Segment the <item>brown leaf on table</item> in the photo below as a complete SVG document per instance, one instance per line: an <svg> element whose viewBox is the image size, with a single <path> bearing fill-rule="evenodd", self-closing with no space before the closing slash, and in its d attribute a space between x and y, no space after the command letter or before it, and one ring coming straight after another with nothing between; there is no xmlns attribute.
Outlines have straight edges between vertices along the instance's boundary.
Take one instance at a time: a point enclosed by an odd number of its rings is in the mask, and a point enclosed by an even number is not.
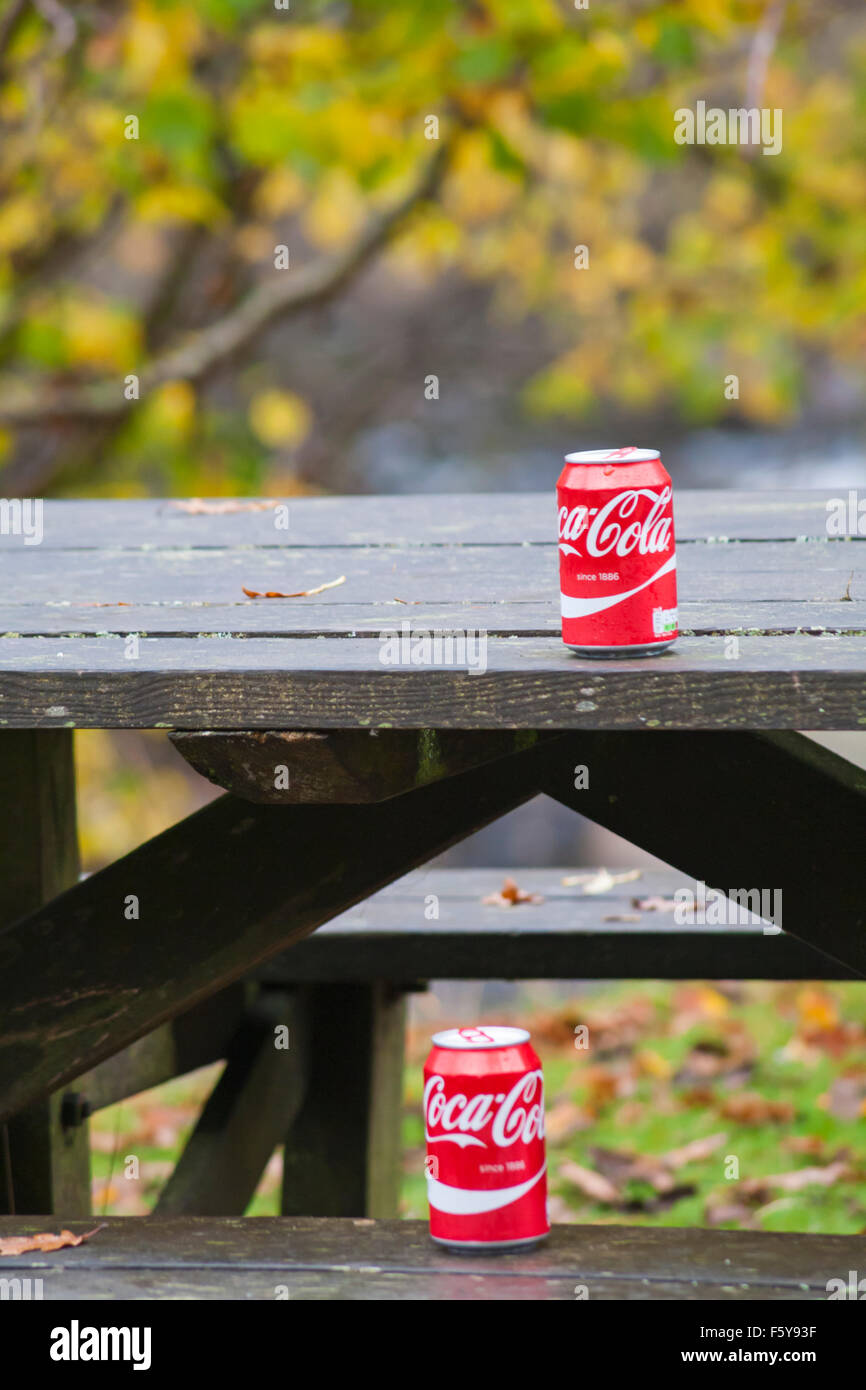
<svg viewBox="0 0 866 1390"><path fill-rule="evenodd" d="M222 514L271 510L282 504L276 499L250 500L232 498L224 499L210 499L193 498L172 502L172 509L193 515L202 514Z"/></svg>
<svg viewBox="0 0 866 1390"><path fill-rule="evenodd" d="M612 914L604 917L603 921L607 923L636 923L641 921L640 914Z"/></svg>
<svg viewBox="0 0 866 1390"><path fill-rule="evenodd" d="M672 912L680 905L675 899L661 897L656 895L643 898L634 897L631 901L631 906L642 911Z"/></svg>
<svg viewBox="0 0 866 1390"><path fill-rule="evenodd" d="M795 1118L795 1108L791 1103L784 1101L776 1101L768 1099L756 1092L740 1092L726 1098L721 1108L722 1115L741 1124L748 1125L760 1125L768 1122L781 1123L789 1123Z"/></svg>
<svg viewBox="0 0 866 1390"><path fill-rule="evenodd" d="M65 1228L59 1234L49 1233L39 1233L27 1236L0 1237L0 1256L14 1256L33 1251L53 1251L61 1248L79 1246L105 1227L106 1223L103 1223L92 1230L77 1236Z"/></svg>
<svg viewBox="0 0 866 1390"><path fill-rule="evenodd" d="M582 886L584 895L595 895L607 892L613 887L619 884L633 881L641 877L641 870L631 870L620 873L611 874L605 867L600 869L566 876L560 880L563 887Z"/></svg>
<svg viewBox="0 0 866 1390"><path fill-rule="evenodd" d="M545 901L542 896L521 890L513 879L506 877L500 892L489 895L482 898L482 905L488 905L502 907L512 907L521 903L530 903L537 904Z"/></svg>
<svg viewBox="0 0 866 1390"><path fill-rule="evenodd" d="M258 591L242 586L243 593L251 598L282 599L289 598L308 597L342 585L346 579L345 574L335 580L306 590L289 593L277 591Z"/></svg>

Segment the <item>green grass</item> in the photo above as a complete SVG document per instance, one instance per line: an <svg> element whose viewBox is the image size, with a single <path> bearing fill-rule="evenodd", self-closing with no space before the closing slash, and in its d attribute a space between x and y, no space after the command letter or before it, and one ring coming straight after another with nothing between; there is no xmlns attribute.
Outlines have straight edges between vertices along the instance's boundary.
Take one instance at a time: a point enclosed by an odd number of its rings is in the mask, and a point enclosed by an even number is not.
<svg viewBox="0 0 866 1390"><path fill-rule="evenodd" d="M866 991L854 983L822 986L756 983L725 987L662 982L624 982L596 991L551 1012L513 1011L510 1020L529 1026L544 1068L549 1119L554 1122L566 1101L578 1110L582 1128L547 1142L554 1220L663 1226L746 1226L761 1230L839 1233L866 1232ZM217 1065L97 1114L93 1123L94 1210L139 1215L151 1209L194 1121L196 1112L220 1073ZM559 1168L568 1161L598 1171L598 1150L659 1158L691 1142L723 1131L727 1138L714 1152L675 1169L674 1182L696 1190L654 1210L659 1194L643 1175L620 1182L620 1202L607 1204L585 1197ZM403 1215L424 1219L427 1213L423 1168L422 1069L428 1039L416 1029L411 1036L405 1078ZM776 1182L756 1192L757 1181L811 1167L825 1169L836 1160L845 1166L831 1183L789 1192ZM254 1215L276 1214L279 1208L279 1162L272 1162L248 1211ZM686 1070L697 1060L704 1065L717 1063L731 1074L695 1079ZM846 1114L832 1090L840 1081L852 1090L854 1114ZM572 1028L588 1023L590 1048L575 1049ZM139 1159L139 1179L126 1178L124 1159L131 1153ZM776 1118L761 1112L776 1105ZM734 1158L739 1174L728 1176Z"/></svg>

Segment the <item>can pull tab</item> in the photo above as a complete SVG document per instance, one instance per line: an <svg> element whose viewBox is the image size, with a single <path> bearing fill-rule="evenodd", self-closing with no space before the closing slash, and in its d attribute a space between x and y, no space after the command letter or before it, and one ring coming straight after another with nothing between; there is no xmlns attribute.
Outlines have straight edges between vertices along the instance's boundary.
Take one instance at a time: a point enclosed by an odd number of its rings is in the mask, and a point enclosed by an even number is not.
<svg viewBox="0 0 866 1390"><path fill-rule="evenodd" d="M458 1030L459 1036L463 1038L468 1042L483 1042L494 1043L495 1039L488 1033L479 1027L465 1027Z"/></svg>

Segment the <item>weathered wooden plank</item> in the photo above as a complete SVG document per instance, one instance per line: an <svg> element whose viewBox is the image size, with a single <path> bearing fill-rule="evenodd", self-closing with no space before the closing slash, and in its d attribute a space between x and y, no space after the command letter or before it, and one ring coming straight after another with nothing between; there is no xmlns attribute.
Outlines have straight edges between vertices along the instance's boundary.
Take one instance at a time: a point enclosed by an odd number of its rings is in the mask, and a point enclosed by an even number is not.
<svg viewBox="0 0 866 1390"><path fill-rule="evenodd" d="M385 883L527 799L535 792L545 745L368 807L262 807L225 796L58 897L40 911L0 933L0 1013L5 1025L0 1040L0 1118L14 1112L111 1056L150 1030L240 977L258 963ZM129 931L128 912L137 913L135 930Z"/></svg>
<svg viewBox="0 0 866 1390"><path fill-rule="evenodd" d="M208 1100L155 1207L157 1216L200 1215L242 1215L251 1200L268 1160L301 1108L309 1077L309 1032L303 1001L280 991L264 990L247 1014L230 1047L224 1071Z"/></svg>
<svg viewBox="0 0 866 1390"><path fill-rule="evenodd" d="M380 981L369 984L313 985L305 994L310 1021L310 1079L303 1107L286 1135L281 1209L284 1214L336 1217L393 1217L397 1215L401 1151L400 1131L405 1017L405 1002L399 993Z"/></svg>
<svg viewBox="0 0 866 1390"><path fill-rule="evenodd" d="M381 663L379 645L366 639L250 639L201 641L142 639L137 660L126 660L121 640L0 639L0 724L6 727L158 727L186 729L315 729L360 727L496 729L639 728L723 729L728 728L860 729L866 722L866 670L863 637L742 637L733 648L722 638L685 638L671 651L656 659L600 662L575 658L557 638L491 639L473 655L475 669L439 666L395 667Z"/></svg>
<svg viewBox="0 0 866 1390"><path fill-rule="evenodd" d="M0 602L0 636L33 637L126 636L131 633L196 638L255 636L261 637L378 636L385 629L398 628L408 621L410 631L472 629L493 636L543 636L560 633L560 618L556 592L543 601L514 600L419 602L410 606L391 601L363 604L318 602L313 609L305 601L184 604L135 604L111 609L95 608L75 603L52 604L39 602L10 605ZM734 601L682 598L679 607L680 631L688 635L821 633L827 630L850 634L866 632L866 601L792 600L744 596Z"/></svg>
<svg viewBox="0 0 866 1390"><path fill-rule="evenodd" d="M517 1276L539 1281L566 1276L575 1283L591 1280L663 1281L705 1291L703 1297L716 1297L729 1286L782 1289L826 1297L828 1280L846 1276L862 1256L862 1236L614 1226L554 1225L549 1238L534 1250L501 1255L458 1256L432 1244L425 1222L300 1218L185 1218L108 1219L107 1227L86 1246L17 1257L14 1269L27 1274L45 1270L46 1287L52 1271L76 1272L83 1283L98 1273L163 1271L181 1279L189 1269L219 1275L233 1271L288 1274L293 1271L350 1274L399 1273L480 1278L492 1283ZM1 1235L39 1229L35 1224L3 1218L0 1222ZM74 1231L88 1228L81 1222L69 1224Z"/></svg>
<svg viewBox="0 0 866 1390"><path fill-rule="evenodd" d="M490 869L423 869L379 892L258 969L258 977L276 982L466 979L569 979L672 978L837 979L860 978L857 974L787 934L765 934L761 924L677 925L671 912L641 911L633 906L633 897L671 899L679 889L699 894L696 882L675 871L644 871L636 881L585 897L579 887L564 888L560 881L567 870L520 868L508 870L522 888L543 896L544 902L505 909L484 904L482 899L500 889L505 871ZM832 898L823 907L824 917L835 912ZM438 919L429 919L430 904L435 903Z"/></svg>
<svg viewBox="0 0 866 1390"><path fill-rule="evenodd" d="M359 804L379 801L515 752L526 746L525 735L519 732L426 730L416 731L383 729L354 731L193 733L170 736L181 755L204 777L241 798L262 804L346 803Z"/></svg>
<svg viewBox="0 0 866 1390"><path fill-rule="evenodd" d="M761 889L781 895L783 930L861 974L866 974L866 878L863 849L866 839L866 772L801 734L777 733L658 734L652 738L598 732L582 741L582 760L590 769L588 787L576 792L569 766L559 765L544 783L547 793L707 884L719 888Z"/></svg>
<svg viewBox="0 0 866 1390"><path fill-rule="evenodd" d="M550 540L555 524L554 484L561 462L552 458L548 492L363 496L282 499L289 513L276 509L190 514L182 501L167 499L129 500L114 499L50 500L44 502L42 545L47 548L102 548L109 542L129 548L188 546L353 546L376 544L422 545L535 543ZM827 533L828 504L848 498L849 489L756 491L678 489L674 495L677 538L794 539L804 536L823 538ZM22 535L0 532L0 549L21 549ZM249 506L255 499L240 499L240 506Z"/></svg>
<svg viewBox="0 0 866 1390"><path fill-rule="evenodd" d="M92 1111L108 1106L193 1070L225 1058L231 1041L237 1030L247 1004L255 992L254 986L239 982L203 1001L193 1008L157 1028L74 1081L73 1087L88 1103Z"/></svg>
<svg viewBox="0 0 866 1390"><path fill-rule="evenodd" d="M0 583L7 606L53 603L93 605L93 614L115 624L123 621L123 607L130 604L253 604L266 607L274 622L281 606L308 611L323 605L389 603L411 610L416 603L443 602L558 602L558 548L553 541L544 545L429 547L366 547L348 552L337 548L178 550L128 551L120 549L56 551L36 547L0 553ZM839 603L846 591L863 599L866 570L866 543L831 540L820 542L741 542L725 544L681 544L678 549L678 588L693 599L736 601L740 596ZM328 584L342 577L345 583L302 598L284 599L248 598L243 591L295 593Z"/></svg>
<svg viewBox="0 0 866 1390"><path fill-rule="evenodd" d="M0 931L26 913L32 912L76 881L79 871L72 736L67 731L10 733L0 744L0 805L4 809L0 837ZM0 1129L0 1211L83 1214L90 1212L90 1151L86 1112L73 1098L59 1093L43 1096L11 1116ZM16 1003L13 998L0 1014L4 1028Z"/></svg>
<svg viewBox="0 0 866 1390"><path fill-rule="evenodd" d="M172 1267L156 1270L120 1268L107 1273L97 1269L50 1268L41 1273L40 1296L47 1301L157 1300L306 1301L568 1301L573 1304L578 1297L592 1301L758 1302L823 1301L827 1296L823 1290L768 1283L736 1283L722 1284L704 1285L686 1280L572 1275L536 1276L504 1272L498 1275L477 1275L468 1260L464 1269L440 1273L432 1272L361 1270L208 1269ZM29 1293L20 1296L33 1298L37 1275L13 1276L6 1274L11 1298L29 1277Z"/></svg>

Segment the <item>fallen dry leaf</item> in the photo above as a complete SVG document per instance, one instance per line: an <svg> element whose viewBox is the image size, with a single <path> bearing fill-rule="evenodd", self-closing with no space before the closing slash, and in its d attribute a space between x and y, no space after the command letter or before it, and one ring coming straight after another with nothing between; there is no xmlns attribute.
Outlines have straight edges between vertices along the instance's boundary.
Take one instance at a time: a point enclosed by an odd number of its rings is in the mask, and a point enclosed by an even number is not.
<svg viewBox="0 0 866 1390"><path fill-rule="evenodd" d="M710 1199L705 1206L705 1218L710 1226L717 1226L734 1222L739 1229L753 1230L759 1228L751 1209L742 1203L731 1201L713 1203Z"/></svg>
<svg viewBox="0 0 866 1390"><path fill-rule="evenodd" d="M562 887L583 886L584 895L594 895L606 892L618 884L634 881L641 876L641 870L631 870L616 874L612 874L604 868L593 871L567 876L561 879Z"/></svg>
<svg viewBox="0 0 866 1390"><path fill-rule="evenodd" d="M612 914L604 917L603 921L607 923L636 923L641 921L640 914Z"/></svg>
<svg viewBox="0 0 866 1390"><path fill-rule="evenodd" d="M720 1109L723 1116L745 1125L759 1125L769 1122L790 1123L795 1118L795 1108L790 1102L770 1100L755 1092L739 1092L727 1098Z"/></svg>
<svg viewBox="0 0 866 1390"><path fill-rule="evenodd" d="M694 1140L661 1156L661 1162L674 1170L693 1162L701 1161L711 1156L727 1140L727 1132L717 1132L717 1133Z"/></svg>
<svg viewBox="0 0 866 1390"><path fill-rule="evenodd" d="M866 1118L866 1076L860 1075L839 1078L834 1082L828 1095L820 1099L819 1103L837 1117L847 1120Z"/></svg>
<svg viewBox="0 0 866 1390"><path fill-rule="evenodd" d="M604 1177L620 1186L629 1181L645 1181L658 1193L667 1193L674 1188L674 1179L662 1160L650 1155L643 1155L597 1147L590 1150L597 1169Z"/></svg>
<svg viewBox="0 0 866 1390"><path fill-rule="evenodd" d="M587 1197L602 1204L615 1205L621 1201L621 1193L614 1183L599 1173L570 1161L565 1161L559 1167L559 1176Z"/></svg>
<svg viewBox="0 0 866 1390"><path fill-rule="evenodd" d="M506 877L500 892L489 895L482 898L482 905L489 905L501 907L510 907L523 903L530 903L537 904L544 901L543 896L521 890L513 879Z"/></svg>
<svg viewBox="0 0 866 1390"><path fill-rule="evenodd" d="M561 1099L550 1108L545 1117L545 1133L550 1143L562 1143L576 1133L588 1127L593 1121L583 1107L567 1099Z"/></svg>
<svg viewBox="0 0 866 1390"><path fill-rule="evenodd" d="M642 911L673 912L679 905L675 899L656 896L650 896L645 898L632 898L631 906Z"/></svg>
<svg viewBox="0 0 866 1390"><path fill-rule="evenodd" d="M823 1167L813 1166L767 1177L762 1180L767 1186L773 1186L788 1192L796 1192L811 1185L830 1186L849 1175L849 1165L843 1161L837 1161Z"/></svg>
<svg viewBox="0 0 866 1390"><path fill-rule="evenodd" d="M178 501L172 503L172 509L191 514L222 514L242 512L253 512L273 509L282 504L276 499L252 500L233 499L210 499L192 498Z"/></svg>
<svg viewBox="0 0 866 1390"><path fill-rule="evenodd" d="M347 577L343 575L333 581L306 590L289 593L277 591L257 591L242 586L243 593L253 599L263 598L270 599L279 599L303 597L308 597L342 585Z"/></svg>
<svg viewBox="0 0 866 1390"><path fill-rule="evenodd" d="M0 1237L0 1256L14 1256L33 1251L53 1251L61 1248L79 1246L105 1227L105 1222L90 1231L77 1236L65 1228L59 1234L43 1233L27 1236Z"/></svg>

